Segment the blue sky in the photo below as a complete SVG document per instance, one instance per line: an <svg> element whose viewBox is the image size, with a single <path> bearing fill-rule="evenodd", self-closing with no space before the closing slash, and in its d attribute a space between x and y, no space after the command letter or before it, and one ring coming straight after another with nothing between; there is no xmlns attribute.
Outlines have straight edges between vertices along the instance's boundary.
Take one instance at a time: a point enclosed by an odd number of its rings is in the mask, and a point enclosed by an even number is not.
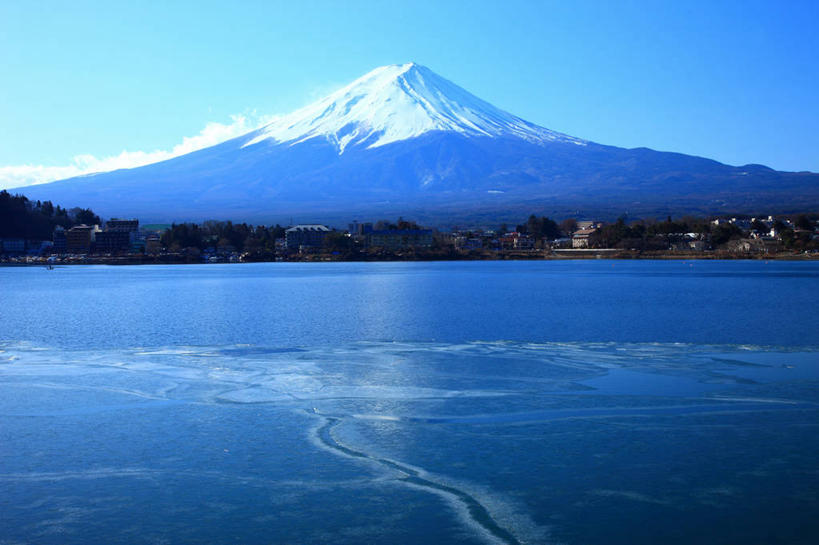
<svg viewBox="0 0 819 545"><path fill-rule="evenodd" d="M380 65L416 61L499 107L548 128L601 143L627 147L643 146L709 157L731 164L762 163L779 169L819 171L819 2L688 1L600 2L474 1L214 2L109 2L0 2L0 188L90 170L137 164L178 154L253 128L267 116L293 111Z"/></svg>

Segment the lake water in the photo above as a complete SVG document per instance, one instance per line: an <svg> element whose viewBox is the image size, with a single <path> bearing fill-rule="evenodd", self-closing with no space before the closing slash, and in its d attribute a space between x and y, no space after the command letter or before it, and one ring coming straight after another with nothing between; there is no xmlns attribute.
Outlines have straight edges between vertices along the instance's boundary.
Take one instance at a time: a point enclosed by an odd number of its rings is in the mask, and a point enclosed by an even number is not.
<svg viewBox="0 0 819 545"><path fill-rule="evenodd" d="M534 262L262 264L187 266L0 268L0 544L133 543L615 543L818 543L819 532L819 262L670 262L589 260Z"/></svg>

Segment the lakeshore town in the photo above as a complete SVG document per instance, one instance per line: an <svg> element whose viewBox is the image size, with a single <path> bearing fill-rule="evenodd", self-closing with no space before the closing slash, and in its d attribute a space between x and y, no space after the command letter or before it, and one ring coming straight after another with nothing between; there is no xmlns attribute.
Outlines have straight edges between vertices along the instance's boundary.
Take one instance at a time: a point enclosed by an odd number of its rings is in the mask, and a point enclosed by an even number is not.
<svg viewBox="0 0 819 545"><path fill-rule="evenodd" d="M679 220L606 222L569 219L558 224L548 218L532 216L524 223L511 228L504 225L497 229L454 229L447 231L424 228L410 221L351 222L344 231L321 224L304 224L270 227L216 222L140 226L139 219L114 219L92 224L80 223L69 227L55 226L50 240L10 237L0 238L0 263L14 265L103 264L224 263L272 261L361 261L479 259L649 258L712 259L761 258L770 259L819 259L819 226L816 215L792 216L685 218Z"/></svg>

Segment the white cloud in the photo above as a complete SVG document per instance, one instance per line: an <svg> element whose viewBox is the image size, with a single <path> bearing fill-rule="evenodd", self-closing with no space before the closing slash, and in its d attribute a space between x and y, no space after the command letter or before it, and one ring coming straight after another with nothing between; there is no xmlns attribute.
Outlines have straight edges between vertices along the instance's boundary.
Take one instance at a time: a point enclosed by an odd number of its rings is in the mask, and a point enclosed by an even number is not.
<svg viewBox="0 0 819 545"><path fill-rule="evenodd" d="M200 133L194 136L186 137L169 151L157 150L149 152L141 151L122 151L119 155L101 158L88 154L76 155L69 165L61 166L24 165L0 166L0 189L23 187L83 175L126 168L132 168L162 161L208 147L242 135L273 121L278 116L261 116L254 113L244 115L233 115L229 124L209 122Z"/></svg>

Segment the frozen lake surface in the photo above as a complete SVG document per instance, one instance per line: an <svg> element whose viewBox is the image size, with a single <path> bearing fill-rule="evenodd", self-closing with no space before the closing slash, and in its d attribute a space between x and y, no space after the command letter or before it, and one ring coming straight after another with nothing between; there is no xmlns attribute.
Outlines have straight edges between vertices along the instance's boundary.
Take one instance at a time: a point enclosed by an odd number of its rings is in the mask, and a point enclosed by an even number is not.
<svg viewBox="0 0 819 545"><path fill-rule="evenodd" d="M570 262L307 264L141 267L2 268L0 278L0 544L15 543L816 543L819 538L819 334L819 265L813 263L600 261Z"/></svg>

